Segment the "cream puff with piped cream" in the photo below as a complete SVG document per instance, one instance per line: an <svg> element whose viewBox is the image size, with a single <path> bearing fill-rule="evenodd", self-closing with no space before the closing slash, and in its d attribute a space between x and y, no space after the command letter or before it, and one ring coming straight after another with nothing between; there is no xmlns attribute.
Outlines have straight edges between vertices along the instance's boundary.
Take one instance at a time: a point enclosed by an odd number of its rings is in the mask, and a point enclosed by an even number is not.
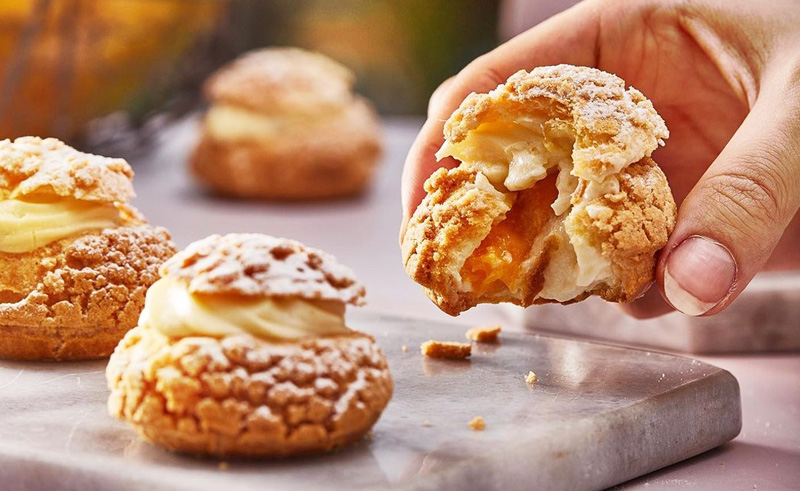
<svg viewBox="0 0 800 491"><path fill-rule="evenodd" d="M133 196L132 170L124 160L82 153L53 138L25 137L0 141L0 358L33 360L72 360L108 357L125 333L134 326L143 307L146 289L158 279L157 268L176 251L167 230L150 225L128 202Z"/></svg>
<svg viewBox="0 0 800 491"><path fill-rule="evenodd" d="M367 100L353 93L354 74L342 65L322 55L295 48L267 48L246 54L222 68L207 81L204 90L210 106L203 119L201 139L191 158L190 167L195 179L208 190L231 197L282 200L308 200L340 197L360 193L368 186L381 149L379 125L375 111Z"/></svg>
<svg viewBox="0 0 800 491"><path fill-rule="evenodd" d="M612 302L628 302L640 296L653 281L656 252L664 246L675 225L676 206L664 174L649 156L668 136L667 128L649 100L616 76L593 68L559 65L518 72L490 93L469 95L444 125L445 142L436 157L452 156L461 162L455 169L439 169L425 182L426 197L413 214L403 239L403 259L408 275L423 286L427 295L445 312L455 315L480 303L510 302L522 306L552 302L572 303L594 294Z"/></svg>
<svg viewBox="0 0 800 491"><path fill-rule="evenodd" d="M272 457L324 452L361 438L375 423L391 397L393 386L386 359L372 337L346 327L345 306L362 304L365 291L349 269L338 263L332 256L290 240L255 234L215 235L191 244L161 267L161 278L151 287L137 327L128 333L111 357L106 376L111 393L108 404L111 415L131 424L145 440L177 452L216 456Z"/></svg>

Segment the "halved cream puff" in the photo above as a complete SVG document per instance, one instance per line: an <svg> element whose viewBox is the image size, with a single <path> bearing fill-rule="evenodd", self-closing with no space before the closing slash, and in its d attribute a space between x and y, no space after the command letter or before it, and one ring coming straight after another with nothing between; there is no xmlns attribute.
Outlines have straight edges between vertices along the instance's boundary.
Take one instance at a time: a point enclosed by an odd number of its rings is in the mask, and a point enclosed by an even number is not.
<svg viewBox="0 0 800 491"><path fill-rule="evenodd" d="M675 224L676 206L664 174L649 156L668 136L667 128L649 100L616 76L593 68L559 65L518 72L489 94L470 94L444 125L445 141L437 157L452 156L462 162L454 170L438 169L424 185L428 194L411 219L403 240L403 259L408 275L423 286L429 297L443 310L453 316L480 303L510 302L523 306L550 302L571 303L595 294L613 302L628 302L639 296L654 279L655 253L664 246Z"/></svg>

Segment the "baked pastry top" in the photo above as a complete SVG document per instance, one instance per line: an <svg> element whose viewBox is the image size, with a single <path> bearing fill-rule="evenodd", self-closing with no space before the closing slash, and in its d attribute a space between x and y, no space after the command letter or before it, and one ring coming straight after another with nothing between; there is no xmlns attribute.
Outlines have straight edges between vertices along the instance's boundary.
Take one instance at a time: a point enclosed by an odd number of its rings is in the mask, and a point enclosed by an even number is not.
<svg viewBox="0 0 800 491"><path fill-rule="evenodd" d="M479 303L509 301L523 306L549 302L570 303L595 293L610 301L627 302L639 296L653 279L656 252L664 245L675 224L676 208L666 178L650 156L668 135L666 126L648 99L616 76L593 68L562 65L518 72L490 93L469 95L444 125L445 142L436 157L452 156L462 162L455 170L438 169L424 185L428 195L413 214L402 243L405 268L440 308L454 315Z"/></svg>
<svg viewBox="0 0 800 491"><path fill-rule="evenodd" d="M190 160L191 171L199 182L216 193L243 198L290 200L324 199L358 194L368 185L381 150L380 126L375 110L367 100L353 92L354 74L344 66L323 55L295 48L272 48L247 53L222 68L205 83L205 94L210 104L203 119L202 136Z"/></svg>
<svg viewBox="0 0 800 491"><path fill-rule="evenodd" d="M163 264L160 271L162 276L169 276L185 282L190 292L212 294L235 294L247 296L296 296L300 298L338 301L354 305L362 305L366 289L355 277L354 273L326 252L305 246L297 241L258 234L228 234L223 236L213 235L193 243Z"/></svg>
<svg viewBox="0 0 800 491"><path fill-rule="evenodd" d="M297 48L285 47L271 47L247 53L221 69L210 78L203 87L208 100L216 104L228 104L262 113L319 113L344 106L353 101L352 88L356 78L348 68L323 55Z"/></svg>
<svg viewBox="0 0 800 491"><path fill-rule="evenodd" d="M43 194L94 202L126 202L135 196L132 184L133 172L125 160L83 153L54 138L22 137L12 140L7 139L0 141L0 199L21 199Z"/></svg>

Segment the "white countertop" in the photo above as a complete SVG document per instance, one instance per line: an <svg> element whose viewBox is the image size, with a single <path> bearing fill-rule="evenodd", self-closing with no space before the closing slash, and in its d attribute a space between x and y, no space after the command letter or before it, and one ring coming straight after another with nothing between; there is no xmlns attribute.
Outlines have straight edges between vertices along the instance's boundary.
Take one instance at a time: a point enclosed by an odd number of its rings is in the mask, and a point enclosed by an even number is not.
<svg viewBox="0 0 800 491"><path fill-rule="evenodd" d="M208 196L196 190L184 172L185 159L195 140L196 123L191 119L164 131L155 156L132 161L137 175L135 183L139 196L134 202L152 223L168 227L180 247L212 233L257 232L293 238L330 252L355 270L368 289L366 310L416 317L433 321L453 320L434 306L405 274L401 263L398 236L400 217L399 183L404 158L420 124L421 120L388 120L385 125L386 152L371 192L360 198L329 203L293 204L272 204L224 200ZM775 355L699 357L705 361L729 370L740 382L744 422L741 434L734 441L715 450L625 484L623 489L681 488L704 489L800 489L800 353ZM521 329L519 312L510 306L481 306L454 319L467 325L500 321L506 329ZM225 220L232 211L252 219L248 230L234 229ZM166 204L169 193L180 193L180 213Z"/></svg>

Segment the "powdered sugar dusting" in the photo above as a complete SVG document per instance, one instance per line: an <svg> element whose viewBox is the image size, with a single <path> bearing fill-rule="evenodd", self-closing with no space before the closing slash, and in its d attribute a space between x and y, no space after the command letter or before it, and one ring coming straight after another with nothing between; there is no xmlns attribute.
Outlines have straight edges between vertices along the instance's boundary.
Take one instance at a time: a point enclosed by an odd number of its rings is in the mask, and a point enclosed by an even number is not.
<svg viewBox="0 0 800 491"><path fill-rule="evenodd" d="M81 152L54 138L21 137L12 141L8 139L0 141L0 199L17 199L37 194L53 195L97 202L127 202L135 195L132 184L133 171L126 161L122 159L105 157Z"/></svg>
<svg viewBox="0 0 800 491"><path fill-rule="evenodd" d="M353 100L352 89L355 78L353 73L346 67L323 55L295 48L266 48L245 54L221 69L205 85L206 96L214 103L226 103L265 113L315 113L345 106Z"/></svg>
<svg viewBox="0 0 800 491"><path fill-rule="evenodd" d="M185 281L192 293L232 293L249 296L296 296L312 299L336 300L357 305L362 305L366 289L356 279L353 271L339 263L333 256L322 251L307 247L297 241L258 234L229 234L224 236L214 235L193 243L165 263L160 270L162 276L171 276Z"/></svg>
<svg viewBox="0 0 800 491"><path fill-rule="evenodd" d="M512 121L532 115L545 115L547 119L556 119L568 122L574 131L575 141L572 156L574 163L573 175L587 180L601 182L607 177L651 154L669 135L666 125L649 100L640 92L632 87L626 89L624 81L615 75L592 68L567 65L536 67L530 72L520 71L488 94L471 94L446 122L444 134L449 142L463 141L469 132L488 122L497 120Z"/></svg>

